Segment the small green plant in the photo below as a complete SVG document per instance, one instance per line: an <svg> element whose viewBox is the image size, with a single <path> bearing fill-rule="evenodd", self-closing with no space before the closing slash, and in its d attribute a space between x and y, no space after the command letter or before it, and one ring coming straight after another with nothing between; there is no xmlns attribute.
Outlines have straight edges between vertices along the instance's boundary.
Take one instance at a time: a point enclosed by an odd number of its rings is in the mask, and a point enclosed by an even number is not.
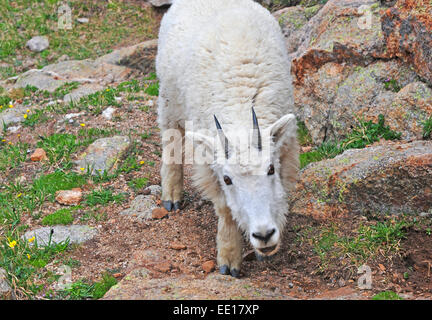
<svg viewBox="0 0 432 320"><path fill-rule="evenodd" d="M372 297L372 300L404 300L399 295L392 291L383 291L385 292L381 292Z"/></svg>
<svg viewBox="0 0 432 320"><path fill-rule="evenodd" d="M387 78L384 82L384 86L386 90L389 90L397 93L398 92L401 90L401 87L397 81L398 80Z"/></svg>
<svg viewBox="0 0 432 320"><path fill-rule="evenodd" d="M144 177L140 177L142 178L136 178L128 182L129 187L131 187L135 192L142 189L146 186L147 186L148 180L148 178Z"/></svg>
<svg viewBox="0 0 432 320"><path fill-rule="evenodd" d="M59 297L64 299L75 300L98 299L102 298L109 289L113 286L117 284L117 280L109 273L104 273L101 280L95 283L91 283L83 279L77 281L72 284L69 288L62 290L58 292Z"/></svg>
<svg viewBox="0 0 432 320"><path fill-rule="evenodd" d="M427 119L427 120L423 122L423 139L431 139L432 137L432 116Z"/></svg>
<svg viewBox="0 0 432 320"><path fill-rule="evenodd" d="M74 219L72 213L72 209L68 208L64 208L64 209L57 210L57 211L44 217L41 222L42 225L50 225L48 226L57 225L68 225L72 223Z"/></svg>
<svg viewBox="0 0 432 320"><path fill-rule="evenodd" d="M94 299L98 299L102 298L109 289L113 286L117 284L117 280L111 275L108 273L104 273L106 274L103 274L102 278L99 282L95 283L93 290L93 297Z"/></svg>
<svg viewBox="0 0 432 320"><path fill-rule="evenodd" d="M390 129L390 127L384 125L384 117L381 113L378 117L378 123L373 123L372 121L368 121L358 120L358 126L354 128L348 135L347 138L342 141L341 146L344 150L354 148L363 148L370 144L380 140L380 139L391 140L397 140L401 138L401 133L396 132Z"/></svg>
<svg viewBox="0 0 432 320"><path fill-rule="evenodd" d="M304 122L302 121L298 121L297 124L298 127L297 132L298 139L300 146L304 146L312 144L312 139L308 130Z"/></svg>
<svg viewBox="0 0 432 320"><path fill-rule="evenodd" d="M158 82L150 84L145 90L145 94L146 93L152 96L158 96L159 94L159 83Z"/></svg>

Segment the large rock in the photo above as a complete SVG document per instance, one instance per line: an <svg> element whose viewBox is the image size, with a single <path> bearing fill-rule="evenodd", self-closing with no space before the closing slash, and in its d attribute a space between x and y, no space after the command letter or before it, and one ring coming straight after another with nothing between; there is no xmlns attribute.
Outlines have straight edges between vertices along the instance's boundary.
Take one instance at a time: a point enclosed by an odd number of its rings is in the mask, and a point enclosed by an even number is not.
<svg viewBox="0 0 432 320"><path fill-rule="evenodd" d="M49 244L50 234L51 236L51 230L53 230L51 238L51 244L60 243L69 239L71 244L79 244L92 239L98 233L96 229L85 225L76 225L64 226L59 225L51 227L44 227L29 231L24 234L23 238L27 240L35 236L38 246L44 246Z"/></svg>
<svg viewBox="0 0 432 320"><path fill-rule="evenodd" d="M422 79L421 74L388 50L388 43L385 39L385 27L381 22L381 17L388 9L375 0L329 0L325 6L311 16L307 16L303 7L286 8L273 14L279 21L287 39L287 47L291 58L295 84L295 104L298 110L297 116L306 124L316 145L324 141L343 138L350 129L358 124L358 119L377 120L378 114L384 114L387 123L394 130L402 132L402 138L406 140L417 139L422 136L423 121L432 115L431 96L432 90Z"/></svg>
<svg viewBox="0 0 432 320"><path fill-rule="evenodd" d="M45 67L39 70L32 69L15 78L1 84L7 87L9 86L12 81L12 86L18 88L23 88L29 85L52 92L63 85L68 82L79 82L84 88L78 88L67 97L67 101L75 101L81 97L100 89L100 86L105 86L112 83L124 81L139 73L148 73L154 70L154 59L157 48L157 40L149 40L136 45L119 49L99 58L94 59L62 61Z"/></svg>
<svg viewBox="0 0 432 320"><path fill-rule="evenodd" d="M129 138L126 136L113 136L115 137L101 138L92 143L80 156L76 162L77 166L77 171L88 171L92 174L102 174L105 172L109 172L111 169L116 168L118 163L128 149L131 143Z"/></svg>
<svg viewBox="0 0 432 320"><path fill-rule="evenodd" d="M398 57L407 62L415 68L416 72L430 83L432 83L432 3L428 0L419 0L413 1L399 0L395 7L389 8L382 17L382 28L384 35L387 48L387 55L389 58Z"/></svg>
<svg viewBox="0 0 432 320"><path fill-rule="evenodd" d="M135 270L129 274L116 285L109 290L102 300L179 300L236 299L290 299L290 297L282 296L272 291L261 288L248 279L236 279L232 277L217 274L213 273L202 279L197 278L191 275L181 275L174 278L170 277L166 278L151 278L149 269L141 268Z"/></svg>
<svg viewBox="0 0 432 320"><path fill-rule="evenodd" d="M394 214L430 212L432 208L432 141L418 141L405 144L392 142L361 149L351 149L332 159L311 164L302 170L298 184L292 199L291 212L312 215L317 218L324 218L354 214Z"/></svg>

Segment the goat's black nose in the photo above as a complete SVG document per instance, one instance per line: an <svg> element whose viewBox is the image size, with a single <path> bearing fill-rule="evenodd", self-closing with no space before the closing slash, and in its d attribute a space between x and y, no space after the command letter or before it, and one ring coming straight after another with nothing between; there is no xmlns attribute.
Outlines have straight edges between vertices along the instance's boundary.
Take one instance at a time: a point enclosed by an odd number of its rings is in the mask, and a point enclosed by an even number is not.
<svg viewBox="0 0 432 320"><path fill-rule="evenodd" d="M253 237L266 243L268 242L275 232L277 230L273 228L273 229L267 231L265 235L259 232L253 233L252 234Z"/></svg>

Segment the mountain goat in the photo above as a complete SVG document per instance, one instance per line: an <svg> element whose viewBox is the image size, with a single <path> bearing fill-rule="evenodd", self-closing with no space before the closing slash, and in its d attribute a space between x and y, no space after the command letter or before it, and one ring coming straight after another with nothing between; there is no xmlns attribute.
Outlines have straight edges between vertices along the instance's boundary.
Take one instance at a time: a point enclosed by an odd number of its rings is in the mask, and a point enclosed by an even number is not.
<svg viewBox="0 0 432 320"><path fill-rule="evenodd" d="M175 0L161 22L156 68L160 84L160 93L158 103L158 120L162 137L162 204L168 211L180 209L183 190L183 164L189 160L194 166L193 182L196 187L213 203L218 219L217 245L218 251L217 261L221 273L238 277L242 260L242 231L250 242L259 257L272 255L278 251L288 209L287 197L297 178L299 149L296 136L297 126L294 112L292 80L290 73L290 64L281 30L277 22L267 10L251 0Z"/></svg>

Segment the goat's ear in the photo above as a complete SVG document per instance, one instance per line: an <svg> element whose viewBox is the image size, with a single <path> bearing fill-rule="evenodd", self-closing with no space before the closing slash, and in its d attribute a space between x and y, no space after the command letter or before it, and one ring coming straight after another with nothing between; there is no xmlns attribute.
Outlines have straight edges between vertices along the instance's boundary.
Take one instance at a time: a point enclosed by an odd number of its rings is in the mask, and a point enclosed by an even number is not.
<svg viewBox="0 0 432 320"><path fill-rule="evenodd" d="M297 136L297 123L296 118L294 114L287 114L272 124L269 129L270 136L272 137L276 148L278 148L284 144L287 139Z"/></svg>

